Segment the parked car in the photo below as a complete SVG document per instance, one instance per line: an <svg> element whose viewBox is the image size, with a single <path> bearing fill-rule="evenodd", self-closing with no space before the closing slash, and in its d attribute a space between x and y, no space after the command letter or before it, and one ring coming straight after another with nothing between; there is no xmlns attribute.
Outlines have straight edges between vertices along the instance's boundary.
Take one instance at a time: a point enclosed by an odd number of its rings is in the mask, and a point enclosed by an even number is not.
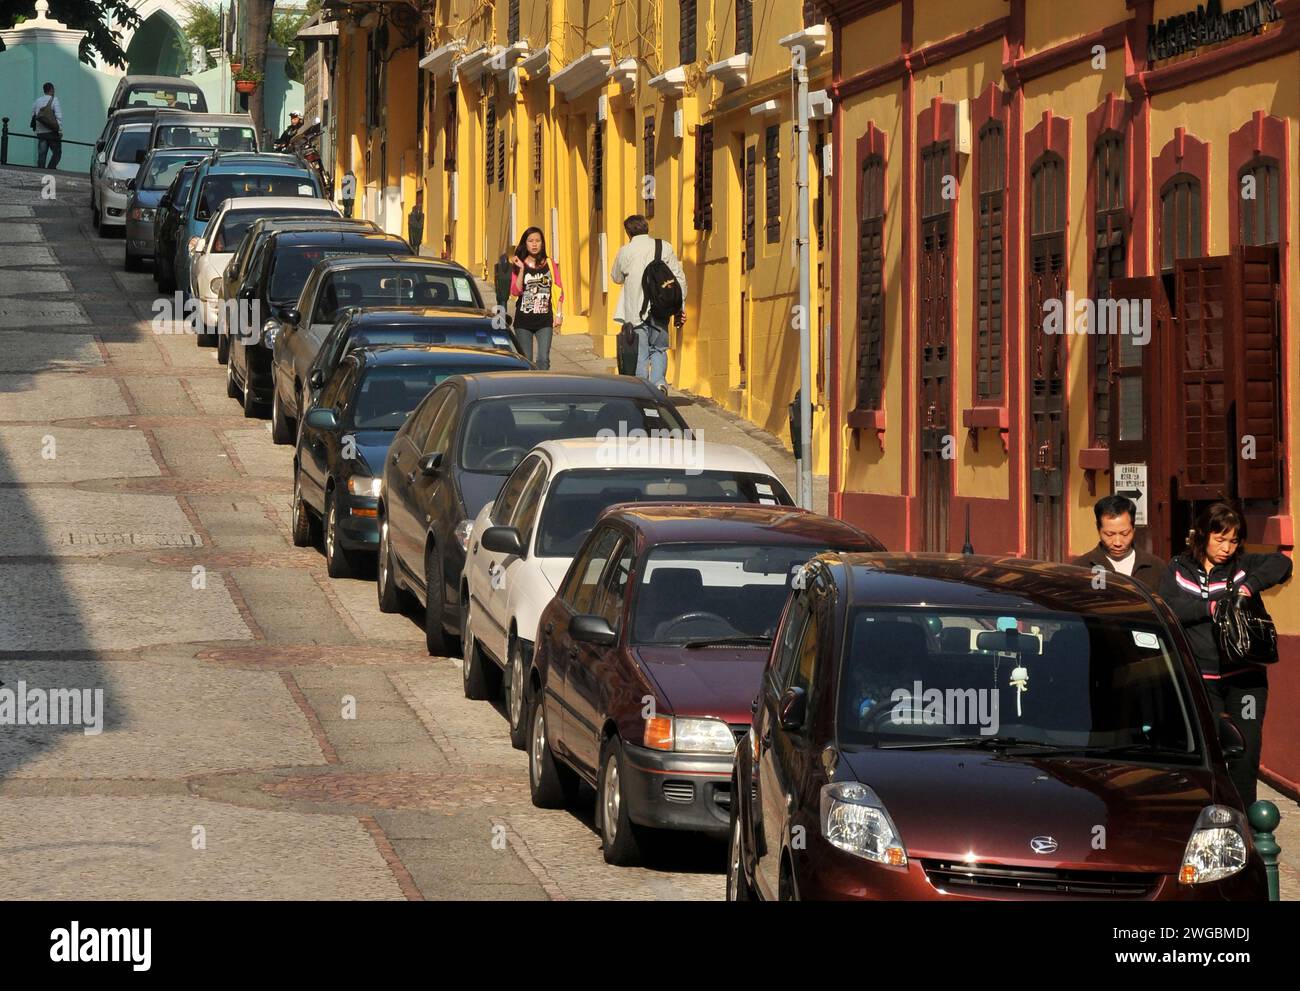
<svg viewBox="0 0 1300 991"><path fill-rule="evenodd" d="M736 446L691 440L677 443L620 437L618 423L609 423L613 436L543 442L527 455L503 485L498 499L485 505L474 521L460 592L464 690L467 698L492 698L500 687L504 671L506 707L512 744L522 749L528 732L524 685L538 631L538 618L556 594L573 559L603 511L616 503L660 501L794 506L792 499L765 461Z"/></svg>
<svg viewBox="0 0 1300 991"><path fill-rule="evenodd" d="M91 177L91 197L95 216L94 225L103 237L125 227L130 181L137 175L140 165L136 156L137 151L143 149L148 133L148 124L137 123L124 126L117 130L110 145L97 154Z"/></svg>
<svg viewBox="0 0 1300 991"><path fill-rule="evenodd" d="M643 841L657 829L690 830L725 838L729 830L735 742L747 735L755 696L791 584L809 559L825 551L857 552L884 551L878 541L844 522L784 506L662 504L612 507L599 519L539 620L537 650L520 674L518 692L526 697L531 794L538 807L555 807L573 800L579 780L596 787L596 820L606 861L620 865L636 861Z"/></svg>
<svg viewBox="0 0 1300 991"><path fill-rule="evenodd" d="M272 402L271 356L280 325L275 318L284 309L293 307L312 268L326 256L369 254L394 254L409 250L407 243L396 235L349 229L317 230L308 231L276 231L270 235L252 258L248 274L238 290L235 302L250 315L243 333L228 333L227 392L233 398L242 398L245 415L253 417Z"/></svg>
<svg viewBox="0 0 1300 991"><path fill-rule="evenodd" d="M194 164L183 166L176 175L171 186L161 198L155 220L154 275L160 289L165 292L174 292L177 288L176 274L174 264L185 216L194 186L194 181L201 164L201 160Z"/></svg>
<svg viewBox="0 0 1300 991"><path fill-rule="evenodd" d="M1216 722L1179 624L1163 601L1121 575L1098 590L1084 571L1018 559L967 556L886 554L821 557L811 562L787 606L759 692L751 730L737 751L727 893L734 899L1046 899L1220 900L1266 898L1265 873L1224 763L1224 749L1242 745L1229 721Z"/></svg>
<svg viewBox="0 0 1300 991"><path fill-rule="evenodd" d="M157 111L153 109L126 109L110 113L99 137L95 143L91 158L90 173L93 177L97 164L99 154L107 149L116 136L117 130L126 125L142 123L151 125ZM96 206L92 201L92 207Z"/></svg>
<svg viewBox="0 0 1300 991"><path fill-rule="evenodd" d="M198 84L191 80L168 76L150 75L127 75L120 79L108 105L109 117L125 108L148 109L175 109L206 113L207 107L204 95Z"/></svg>
<svg viewBox="0 0 1300 991"><path fill-rule="evenodd" d="M316 216L341 217L339 209L329 200L304 197L255 196L227 198L218 210L204 235L192 250L190 294L201 302L205 333L199 336L199 346L215 346L217 341L220 280L235 251L253 223L260 219L279 217L306 219Z"/></svg>
<svg viewBox="0 0 1300 991"><path fill-rule="evenodd" d="M213 152L256 153L261 150L252 118L247 114L214 114L159 110L154 119L148 147L197 147Z"/></svg>
<svg viewBox="0 0 1300 991"><path fill-rule="evenodd" d="M219 308L229 308L248 278L252 265L265 241L275 232L352 231L382 232L375 223L358 219L322 217L318 218L266 218L254 222L236 250L222 275ZM220 334L218 342L217 360L224 365L229 361L230 334Z"/></svg>
<svg viewBox="0 0 1300 991"><path fill-rule="evenodd" d="M408 416L432 389L453 375L527 368L527 362L513 352L466 348L381 348L353 350L344 360L322 393L321 402L309 412L299 433L294 462L293 541L297 547L315 543L322 524L328 573L333 577L351 577L365 558L374 554L379 544L378 507L383 468L391 441Z"/></svg>
<svg viewBox="0 0 1300 991"><path fill-rule="evenodd" d="M380 505L380 545L377 578L378 605L383 612L397 612L412 599L424 606L427 649L435 656L445 651L447 633L459 637L461 579L473 521L531 449L545 440L595 436L603 427L625 423L628 429L688 429L674 407L645 380L633 377L524 372L466 376L450 379L438 388L395 437L385 469Z"/></svg>
<svg viewBox="0 0 1300 991"><path fill-rule="evenodd" d="M272 437L281 444L292 441L291 422L300 416L299 398L310 367L324 339L332 329L340 310L349 307L432 305L429 301L438 300L438 305L473 313L483 313L483 302L469 272L456 263L416 256L409 253L400 255L325 258L308 277L296 305L286 309L280 323L274 360L275 396L272 408Z"/></svg>
<svg viewBox="0 0 1300 991"><path fill-rule="evenodd" d="M128 183L129 195L126 215L124 268L128 271L140 271L144 258L153 258L156 242L156 223L160 208L160 201L182 168L197 163L199 159L192 151L182 150L155 149L148 153L135 178Z"/></svg>
<svg viewBox="0 0 1300 991"><path fill-rule="evenodd" d="M188 291L191 287L190 268L192 253L202 242L208 223L227 199L267 196L320 199L324 195L315 173L293 156L245 154L214 154L200 164L194 182L196 191L188 200L179 230L173 263L177 285Z"/></svg>

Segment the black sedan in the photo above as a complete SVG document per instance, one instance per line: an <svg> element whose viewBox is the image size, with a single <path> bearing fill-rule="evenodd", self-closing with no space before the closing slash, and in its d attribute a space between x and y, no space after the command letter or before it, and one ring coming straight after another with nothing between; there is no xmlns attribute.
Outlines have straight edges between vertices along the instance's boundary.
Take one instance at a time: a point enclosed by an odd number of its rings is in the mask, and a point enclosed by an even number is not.
<svg viewBox="0 0 1300 991"><path fill-rule="evenodd" d="M272 234L253 260L247 277L236 293L242 311L244 307L265 322L241 329L247 333L232 335L227 370L227 393L232 398L242 398L245 416L257 416L270 405L273 391L271 357L280 322L273 317L295 305L312 269L324 258L347 255L409 253L409 247L403 239L395 235L357 230L319 230L308 232L278 231Z"/></svg>
<svg viewBox="0 0 1300 991"><path fill-rule="evenodd" d="M527 452L541 441L598 436L601 430L689 430L674 407L644 379L616 376L499 373L451 379L433 392L395 438L385 467L380 502L380 541L377 591L381 611L397 612L411 595L424 601L426 641L431 655L445 654L447 632L459 638L460 580L474 518L493 498Z"/></svg>
<svg viewBox="0 0 1300 991"><path fill-rule="evenodd" d="M448 377L479 372L529 368L526 361L510 351L452 347L410 348L383 347L351 351L322 392L320 404L309 412L303 423L294 460L293 543L300 547L315 543L323 519L325 556L331 577L349 577L356 571L362 554L373 553L379 543L378 510L385 457L394 436L429 392Z"/></svg>

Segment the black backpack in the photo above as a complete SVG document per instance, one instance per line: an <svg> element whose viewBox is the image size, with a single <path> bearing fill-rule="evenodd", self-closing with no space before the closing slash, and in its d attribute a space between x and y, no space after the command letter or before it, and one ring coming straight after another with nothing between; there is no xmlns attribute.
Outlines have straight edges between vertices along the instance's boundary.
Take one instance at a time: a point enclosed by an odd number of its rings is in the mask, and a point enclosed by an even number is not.
<svg viewBox="0 0 1300 991"><path fill-rule="evenodd" d="M644 321L647 314L658 323L666 326L668 322L682 312L684 302L680 284L672 271L662 259L663 241L656 238L655 259L646 266L642 278L643 303L641 316Z"/></svg>

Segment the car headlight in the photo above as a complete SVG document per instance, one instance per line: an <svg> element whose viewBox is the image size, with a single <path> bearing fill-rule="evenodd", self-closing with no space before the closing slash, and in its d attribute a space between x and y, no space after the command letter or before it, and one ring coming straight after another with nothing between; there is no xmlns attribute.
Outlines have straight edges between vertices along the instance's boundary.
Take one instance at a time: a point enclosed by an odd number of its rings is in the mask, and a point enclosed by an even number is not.
<svg viewBox="0 0 1300 991"><path fill-rule="evenodd" d="M123 193L128 190L128 179L109 178L105 180L105 185L111 190L115 192Z"/></svg>
<svg viewBox="0 0 1300 991"><path fill-rule="evenodd" d="M262 331L263 345L269 349L273 347L280 328L278 322L274 320L267 320L263 326Z"/></svg>
<svg viewBox="0 0 1300 991"><path fill-rule="evenodd" d="M1241 871L1246 865L1249 848L1246 818L1241 812L1226 806L1211 805L1201 811L1185 850L1179 873L1179 882L1185 884L1199 884L1220 880Z"/></svg>
<svg viewBox="0 0 1300 991"><path fill-rule="evenodd" d="M150 222L154 221L156 210L151 208L135 207L131 212L131 219L140 222Z"/></svg>
<svg viewBox="0 0 1300 991"><path fill-rule="evenodd" d="M348 480L348 489L351 495L364 497L377 498L381 495L382 487L382 477L375 477L359 476L353 475Z"/></svg>
<svg viewBox="0 0 1300 991"><path fill-rule="evenodd" d="M823 786L820 798L822 835L833 846L873 862L891 866L907 866L907 855L897 830L879 798L871 788L857 782L838 782Z"/></svg>
<svg viewBox="0 0 1300 991"><path fill-rule="evenodd" d="M463 551L468 551L469 543L473 532L474 524L472 520L466 519L459 522L453 532Z"/></svg>
<svg viewBox="0 0 1300 991"><path fill-rule="evenodd" d="M672 751L677 752L713 754L733 754L736 747L736 740L729 726L723 721L713 718L682 718L674 717L672 728Z"/></svg>

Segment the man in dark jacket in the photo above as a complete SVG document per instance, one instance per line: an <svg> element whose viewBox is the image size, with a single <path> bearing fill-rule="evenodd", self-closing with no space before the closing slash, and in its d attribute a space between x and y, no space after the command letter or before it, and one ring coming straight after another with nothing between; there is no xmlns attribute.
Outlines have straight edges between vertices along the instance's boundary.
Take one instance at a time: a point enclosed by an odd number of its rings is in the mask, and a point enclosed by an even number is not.
<svg viewBox="0 0 1300 991"><path fill-rule="evenodd" d="M1165 562L1134 545L1136 505L1125 496L1111 495L1098 500L1093 509L1100 541L1095 548L1071 561L1073 565L1090 568L1103 567L1109 572L1127 575L1153 591L1157 589L1160 579L1166 568Z"/></svg>

